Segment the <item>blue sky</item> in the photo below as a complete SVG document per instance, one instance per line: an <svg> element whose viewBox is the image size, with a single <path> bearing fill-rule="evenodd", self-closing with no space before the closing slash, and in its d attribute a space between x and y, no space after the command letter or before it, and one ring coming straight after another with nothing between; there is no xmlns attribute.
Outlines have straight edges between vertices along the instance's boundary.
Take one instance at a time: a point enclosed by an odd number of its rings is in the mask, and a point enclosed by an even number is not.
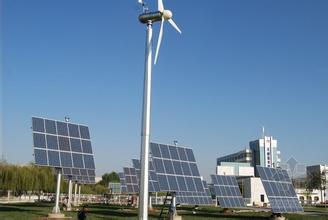
<svg viewBox="0 0 328 220"><path fill-rule="evenodd" d="M153 83L151 140L168 143L178 140L180 144L193 148L202 174L207 178L209 174L215 172L215 163L217 157L245 148L249 141L259 138L261 134L261 127L265 126L267 134L276 137L284 161L293 156L301 163L308 164L328 162L327 132L328 128L328 2L324 0L279 0L275 1L265 0L205 0L200 2L167 0L163 3L174 12L174 19L183 32L181 36L167 23L164 27L164 36L158 62L154 68ZM9 162L22 164L32 161L31 115L63 120L66 115L70 117L72 122L88 124L91 130L98 174L114 170L119 172L122 166L131 164L130 159L139 157L144 57L145 27L136 20L140 10L135 0L116 1L102 0L93 1L89 0L3 0L1 11L1 58L2 144L6 158ZM154 35L156 44L159 24L154 24ZM150 8L156 8L156 1L149 0Z"/></svg>

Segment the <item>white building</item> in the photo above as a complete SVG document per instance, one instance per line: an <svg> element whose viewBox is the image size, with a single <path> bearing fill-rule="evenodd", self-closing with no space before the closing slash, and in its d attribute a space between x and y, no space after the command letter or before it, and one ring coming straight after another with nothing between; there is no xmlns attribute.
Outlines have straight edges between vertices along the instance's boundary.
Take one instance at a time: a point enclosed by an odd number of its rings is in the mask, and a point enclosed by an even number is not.
<svg viewBox="0 0 328 220"><path fill-rule="evenodd" d="M321 179L322 184L320 192L320 200L321 202L328 201L328 165L313 165L311 166L307 166L306 169L307 174L307 178L312 178L310 177L314 175L314 173L317 173L321 175Z"/></svg>
<svg viewBox="0 0 328 220"><path fill-rule="evenodd" d="M319 190L314 190L310 192L303 188L296 188L295 190L298 198L302 205L303 204L320 204L321 199L322 199L321 195L321 191Z"/></svg>

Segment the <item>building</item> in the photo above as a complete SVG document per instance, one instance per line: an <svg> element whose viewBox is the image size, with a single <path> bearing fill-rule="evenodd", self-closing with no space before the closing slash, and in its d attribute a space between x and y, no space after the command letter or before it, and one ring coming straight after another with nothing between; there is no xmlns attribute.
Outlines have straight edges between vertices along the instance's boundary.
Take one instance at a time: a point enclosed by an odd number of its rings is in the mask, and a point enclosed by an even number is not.
<svg viewBox="0 0 328 220"><path fill-rule="evenodd" d="M311 166L307 166L306 168L307 178L311 178L311 177L315 176L316 173L320 175L321 175L321 185L320 194L321 202L328 201L328 165L313 165Z"/></svg>
<svg viewBox="0 0 328 220"><path fill-rule="evenodd" d="M248 205L259 206L264 206L268 204L268 199L263 186L262 182L260 178L256 176L255 171L256 164L257 165L268 167L279 167L280 159L280 153L277 149L277 140L273 139L273 137L263 136L263 138L249 142L249 149L245 149L232 154L231 154L217 158L216 169L216 175L229 175L236 176L239 185L244 199Z"/></svg>
<svg viewBox="0 0 328 220"><path fill-rule="evenodd" d="M230 162L247 163L251 163L252 161L252 151L250 149L246 149L241 151L240 151L236 153L231 154L218 158L217 159L217 166L220 166L222 162Z"/></svg>
<svg viewBox="0 0 328 220"><path fill-rule="evenodd" d="M250 163L246 163L230 162L221 162L220 165L217 166L216 170L216 174L218 175L222 175L241 176L254 176L254 167L252 167Z"/></svg>
<svg viewBox="0 0 328 220"><path fill-rule="evenodd" d="M259 166L267 167L271 167L276 168L280 166L280 161L281 163L280 156L280 151L277 150L277 140L273 139L273 137L264 136L264 137L257 140L252 141L249 143L250 149L252 152L252 166L261 165Z"/></svg>

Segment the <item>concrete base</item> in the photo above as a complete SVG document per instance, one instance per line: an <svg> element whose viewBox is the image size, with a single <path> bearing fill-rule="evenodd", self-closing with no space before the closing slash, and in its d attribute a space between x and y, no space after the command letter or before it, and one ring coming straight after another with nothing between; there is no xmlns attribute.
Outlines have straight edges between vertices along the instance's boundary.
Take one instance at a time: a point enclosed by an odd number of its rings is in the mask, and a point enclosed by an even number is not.
<svg viewBox="0 0 328 220"><path fill-rule="evenodd" d="M72 219L72 217L65 217L65 215L61 213L50 213L49 212L48 217L42 219L47 220L55 220L68 219Z"/></svg>
<svg viewBox="0 0 328 220"><path fill-rule="evenodd" d="M173 220L182 220L182 216L176 215L174 215L172 219Z"/></svg>

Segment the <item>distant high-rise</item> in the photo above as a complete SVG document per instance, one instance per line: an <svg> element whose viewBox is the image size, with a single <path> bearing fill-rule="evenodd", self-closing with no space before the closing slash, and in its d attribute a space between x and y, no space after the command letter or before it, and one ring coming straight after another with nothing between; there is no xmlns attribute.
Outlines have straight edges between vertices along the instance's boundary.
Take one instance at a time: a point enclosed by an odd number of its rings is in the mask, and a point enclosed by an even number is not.
<svg viewBox="0 0 328 220"><path fill-rule="evenodd" d="M252 165L254 166L258 165L266 167L272 167L274 168L279 167L281 161L279 157L280 153L281 152L277 150L277 140L273 139L273 137L264 136L264 137L250 142L249 145L252 152Z"/></svg>

